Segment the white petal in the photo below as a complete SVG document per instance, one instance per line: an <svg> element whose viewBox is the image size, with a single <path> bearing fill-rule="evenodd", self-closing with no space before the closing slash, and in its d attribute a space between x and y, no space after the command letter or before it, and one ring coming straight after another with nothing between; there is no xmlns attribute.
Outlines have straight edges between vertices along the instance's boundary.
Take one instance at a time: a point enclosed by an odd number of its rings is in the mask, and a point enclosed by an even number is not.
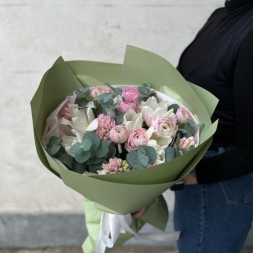
<svg viewBox="0 0 253 253"><path fill-rule="evenodd" d="M106 175L106 173L102 170L97 170L98 175Z"/></svg>
<svg viewBox="0 0 253 253"><path fill-rule="evenodd" d="M141 108L143 109L141 110L143 117L147 114L150 114L148 113L153 114L154 114L154 110L150 107L149 106L145 106Z"/></svg>
<svg viewBox="0 0 253 253"><path fill-rule="evenodd" d="M95 119L93 111L91 107L88 107L87 110L87 114L88 122L91 122Z"/></svg>
<svg viewBox="0 0 253 253"><path fill-rule="evenodd" d="M175 115L173 111L173 109L171 109L165 113L164 116L167 117Z"/></svg>
<svg viewBox="0 0 253 253"><path fill-rule="evenodd" d="M77 118L72 118L73 126L73 127L75 130L84 134L86 130L87 121L83 121L81 117L75 117Z"/></svg>
<svg viewBox="0 0 253 253"><path fill-rule="evenodd" d="M147 142L147 146L153 147L156 151L159 147L157 144L157 141L153 139L151 139Z"/></svg>
<svg viewBox="0 0 253 253"><path fill-rule="evenodd" d="M95 131L97 129L98 125L98 121L99 120L95 119L87 126L86 131Z"/></svg>
<svg viewBox="0 0 253 253"><path fill-rule="evenodd" d="M134 121L127 121L125 124L126 129L130 131L133 131L134 125Z"/></svg>
<svg viewBox="0 0 253 253"><path fill-rule="evenodd" d="M153 134L154 130L154 127L153 126L149 128L146 132L146 133L148 137L149 140Z"/></svg>
<svg viewBox="0 0 253 253"><path fill-rule="evenodd" d="M171 143L172 139L170 136L166 136L161 138L157 141L157 142L160 147L159 149L163 149L167 148L170 143Z"/></svg>
<svg viewBox="0 0 253 253"><path fill-rule="evenodd" d="M83 138L84 134L79 132L74 129L72 129L71 132L75 135L76 135L78 142L81 143Z"/></svg>
<svg viewBox="0 0 253 253"><path fill-rule="evenodd" d="M134 121L134 125L133 130L137 129L138 128L142 128L143 123L143 119L142 116L140 116Z"/></svg>
<svg viewBox="0 0 253 253"><path fill-rule="evenodd" d="M86 107L95 108L96 108L94 102L93 101L89 101L86 105Z"/></svg>
<svg viewBox="0 0 253 253"><path fill-rule="evenodd" d="M157 108L155 111L155 118L159 117L164 116L164 115L167 111L167 108Z"/></svg>
<svg viewBox="0 0 253 253"><path fill-rule="evenodd" d="M114 104L117 104L123 101L122 97L119 95L117 95L114 99Z"/></svg>
<svg viewBox="0 0 253 253"><path fill-rule="evenodd" d="M143 103L143 106L148 106L155 110L157 107L157 101L156 97L152 97L154 96L150 97L147 101Z"/></svg>
<svg viewBox="0 0 253 253"><path fill-rule="evenodd" d="M60 119L59 122L61 124L70 126L72 129L74 127L72 121L68 120L67 119L63 117L63 118Z"/></svg>
<svg viewBox="0 0 253 253"><path fill-rule="evenodd" d="M168 106L168 102L166 101L161 101L157 106L157 107L162 108L166 108L166 110Z"/></svg>
<svg viewBox="0 0 253 253"><path fill-rule="evenodd" d="M65 136L61 137L62 142L61 143L61 145L64 147L71 146L74 144L72 144L74 140L77 140L77 138L73 136Z"/></svg>

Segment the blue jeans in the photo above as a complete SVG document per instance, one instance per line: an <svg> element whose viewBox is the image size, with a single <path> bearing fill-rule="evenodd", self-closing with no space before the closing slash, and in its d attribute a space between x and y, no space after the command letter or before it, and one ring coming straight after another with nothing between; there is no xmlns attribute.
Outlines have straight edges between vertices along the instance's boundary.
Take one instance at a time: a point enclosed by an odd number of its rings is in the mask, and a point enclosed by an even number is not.
<svg viewBox="0 0 253 253"><path fill-rule="evenodd" d="M180 237L177 243L178 247L180 253L239 253L249 231L253 220L253 173L238 178L209 185L204 184L200 185L185 185L184 190L175 191L174 227L176 231L181 231ZM205 156L205 160L212 156L225 152L222 148L218 151L208 151Z"/></svg>

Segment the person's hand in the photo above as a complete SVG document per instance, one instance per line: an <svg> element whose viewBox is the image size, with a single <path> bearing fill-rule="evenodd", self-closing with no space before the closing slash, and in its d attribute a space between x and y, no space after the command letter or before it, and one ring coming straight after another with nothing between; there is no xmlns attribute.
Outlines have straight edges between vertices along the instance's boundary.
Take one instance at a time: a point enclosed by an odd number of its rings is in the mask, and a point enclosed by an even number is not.
<svg viewBox="0 0 253 253"><path fill-rule="evenodd" d="M195 176L190 173L191 174L189 174L185 177L182 179L185 185L188 185L197 184L197 180Z"/></svg>
<svg viewBox="0 0 253 253"><path fill-rule="evenodd" d="M143 208L131 214L132 218L135 219L139 217L144 214L145 210L146 212L146 207Z"/></svg>

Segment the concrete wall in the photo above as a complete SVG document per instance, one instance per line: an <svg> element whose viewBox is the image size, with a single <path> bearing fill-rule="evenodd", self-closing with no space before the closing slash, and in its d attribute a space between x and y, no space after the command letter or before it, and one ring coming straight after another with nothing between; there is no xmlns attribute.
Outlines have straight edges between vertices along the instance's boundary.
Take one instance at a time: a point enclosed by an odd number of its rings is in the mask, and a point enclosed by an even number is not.
<svg viewBox="0 0 253 253"><path fill-rule="evenodd" d="M29 103L38 85L43 74L61 54L65 60L89 60L122 63L125 45L129 44L149 50L162 56L169 60L172 64L176 65L181 52L194 37L209 15L216 8L222 6L224 1L216 0L103 0L0 0L0 94L1 116L0 133L2 150L0 154L1 165L0 182L0 239L0 247L31 247L52 245L58 245L62 243L75 244L85 237L85 229L74 230L82 218L83 208L83 197L67 187L56 177L45 169L37 158L34 146L30 108ZM75 242L66 239L62 234L62 220L66 220L66 225L74 235L79 232L79 236ZM173 211L173 195L169 191L166 195L170 211ZM40 243L36 243L39 228L46 232L40 234Z"/></svg>

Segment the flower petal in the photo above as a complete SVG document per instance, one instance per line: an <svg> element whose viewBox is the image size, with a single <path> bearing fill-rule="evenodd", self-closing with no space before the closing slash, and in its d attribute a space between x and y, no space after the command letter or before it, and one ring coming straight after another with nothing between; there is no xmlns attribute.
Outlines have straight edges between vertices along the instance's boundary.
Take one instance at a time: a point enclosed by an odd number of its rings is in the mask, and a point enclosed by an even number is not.
<svg viewBox="0 0 253 253"><path fill-rule="evenodd" d="M95 131L97 129L98 125L98 121L99 120L95 119L87 126L86 131Z"/></svg>
<svg viewBox="0 0 253 253"><path fill-rule="evenodd" d="M59 121L59 123L63 125L67 125L71 127L72 129L74 127L72 121L68 120L67 119L63 117L63 119L62 117Z"/></svg>

